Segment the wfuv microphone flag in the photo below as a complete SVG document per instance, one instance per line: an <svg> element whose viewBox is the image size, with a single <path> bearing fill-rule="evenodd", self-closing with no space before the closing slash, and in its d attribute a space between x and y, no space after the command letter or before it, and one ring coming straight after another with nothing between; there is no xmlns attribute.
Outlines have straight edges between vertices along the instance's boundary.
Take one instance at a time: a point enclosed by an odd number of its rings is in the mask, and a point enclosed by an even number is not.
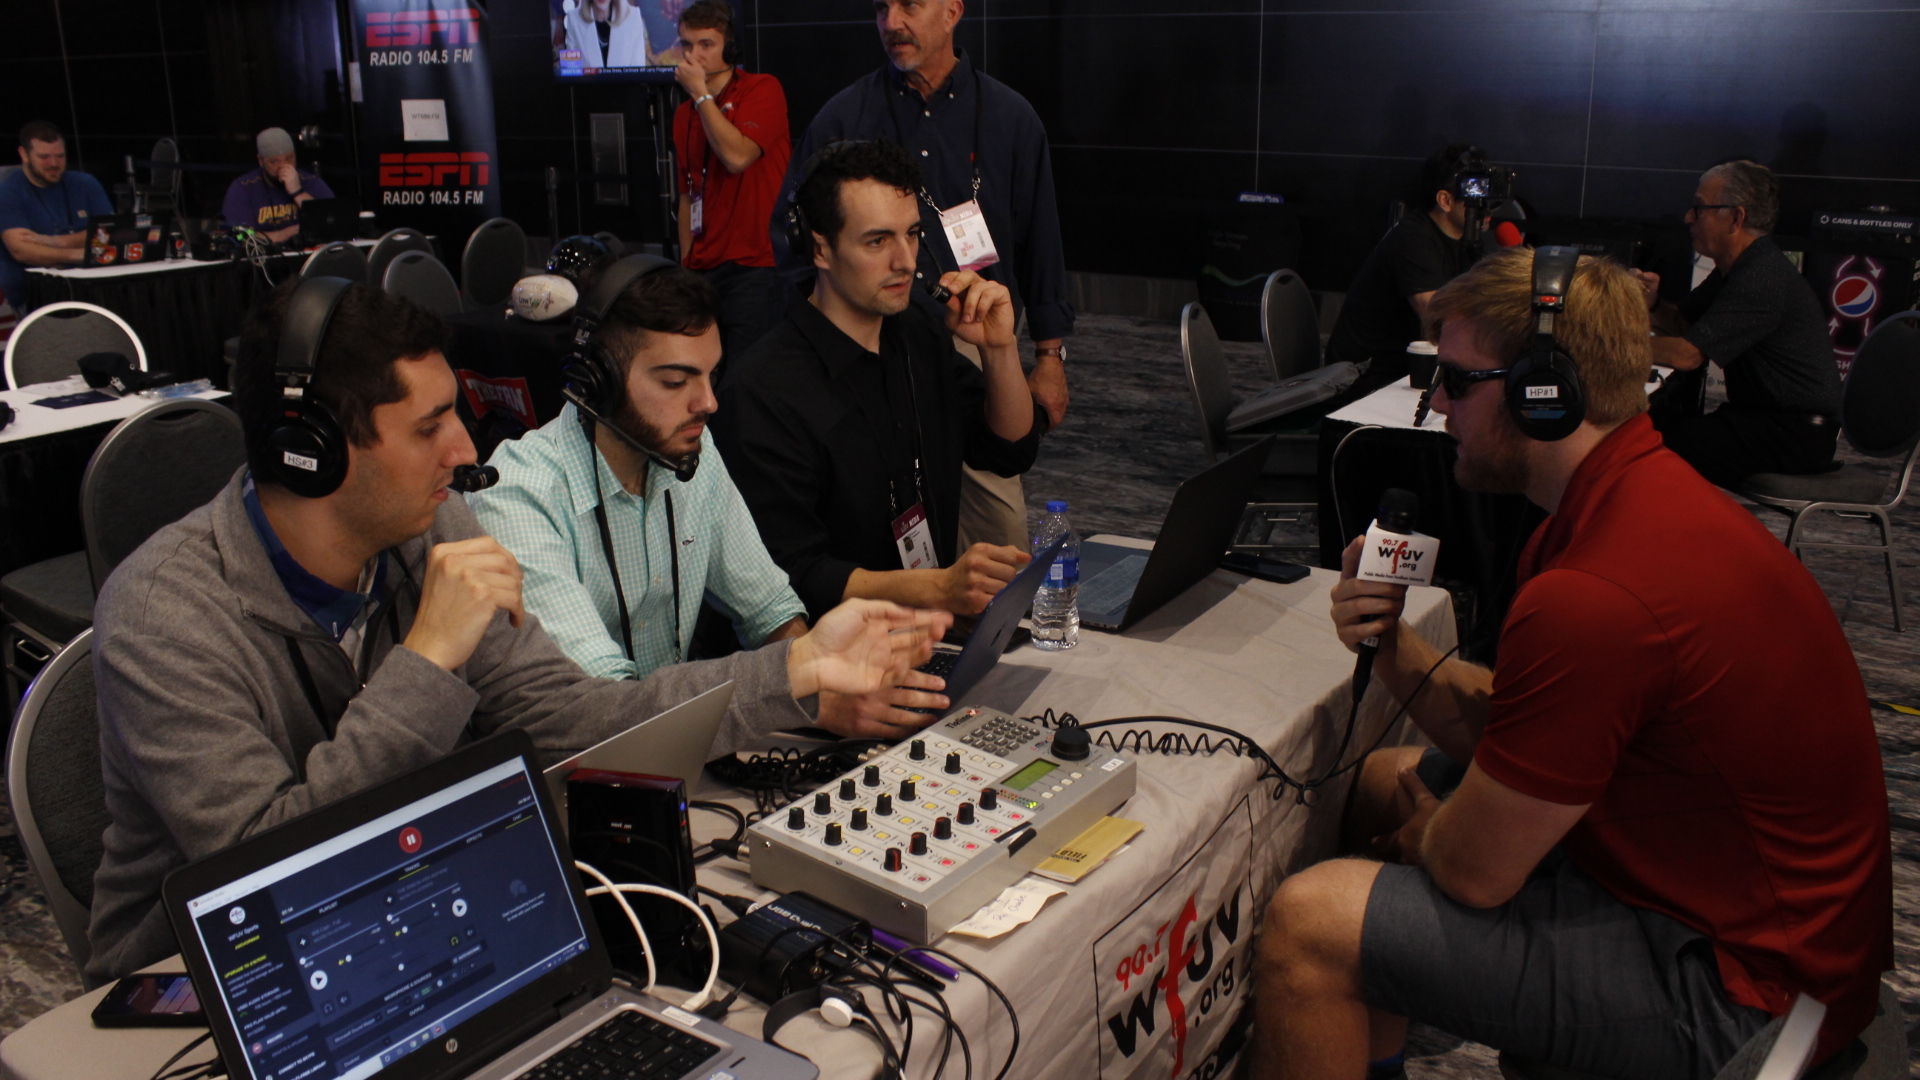
<svg viewBox="0 0 1920 1080"><path fill-rule="evenodd" d="M1438 539L1415 532L1413 526L1418 514L1418 496L1404 489L1390 488L1383 491L1376 518L1366 531L1356 578L1402 585L1431 585L1439 544ZM1372 665L1377 652L1378 640L1370 637L1360 643L1353 679L1353 698L1356 708L1370 682Z"/></svg>

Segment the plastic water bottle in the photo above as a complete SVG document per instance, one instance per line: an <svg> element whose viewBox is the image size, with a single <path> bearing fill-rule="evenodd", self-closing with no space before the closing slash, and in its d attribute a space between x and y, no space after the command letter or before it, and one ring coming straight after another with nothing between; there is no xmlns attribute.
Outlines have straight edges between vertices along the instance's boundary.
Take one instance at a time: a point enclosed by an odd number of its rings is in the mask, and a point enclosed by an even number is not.
<svg viewBox="0 0 1920 1080"><path fill-rule="evenodd" d="M1038 649L1054 651L1072 648L1077 643L1080 620L1077 605L1079 539L1073 532L1067 515L1068 504L1060 499L1047 502L1047 514L1033 540L1033 555L1038 556L1063 534L1067 539L1056 557L1034 599L1032 613L1032 644Z"/></svg>

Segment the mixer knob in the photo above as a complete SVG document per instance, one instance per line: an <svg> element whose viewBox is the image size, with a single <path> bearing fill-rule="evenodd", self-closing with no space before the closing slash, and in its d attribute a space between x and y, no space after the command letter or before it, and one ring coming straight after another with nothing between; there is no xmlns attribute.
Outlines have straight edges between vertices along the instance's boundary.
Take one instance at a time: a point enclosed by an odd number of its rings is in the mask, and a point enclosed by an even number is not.
<svg viewBox="0 0 1920 1080"><path fill-rule="evenodd" d="M979 807L984 810L993 810L997 808L997 793L993 788L982 789L979 799Z"/></svg>
<svg viewBox="0 0 1920 1080"><path fill-rule="evenodd" d="M970 802L963 802L958 809L958 822L963 825L972 825L975 821L975 805Z"/></svg>
<svg viewBox="0 0 1920 1080"><path fill-rule="evenodd" d="M928 850L927 837L924 832L915 832L911 834L909 847L910 853L920 857L926 855Z"/></svg>
<svg viewBox="0 0 1920 1080"><path fill-rule="evenodd" d="M883 866L888 872L897 872L903 869L903 856L901 850L897 847L890 847L885 853Z"/></svg>
<svg viewBox="0 0 1920 1080"><path fill-rule="evenodd" d="M814 803L814 813L824 816L830 814L832 810L832 802L831 795L824 791L816 793Z"/></svg>
<svg viewBox="0 0 1920 1080"><path fill-rule="evenodd" d="M867 808L857 808L852 812L850 826L857 831L865 831L869 826Z"/></svg>
<svg viewBox="0 0 1920 1080"><path fill-rule="evenodd" d="M843 833L842 826L837 822L827 824L823 841L829 846L839 846L843 841Z"/></svg>
<svg viewBox="0 0 1920 1080"><path fill-rule="evenodd" d="M874 811L881 816L890 816L893 812L893 801L890 795L883 793L876 797Z"/></svg>
<svg viewBox="0 0 1920 1080"><path fill-rule="evenodd" d="M934 835L936 839L948 840L952 838L952 820L948 817L942 816L936 819L934 827Z"/></svg>
<svg viewBox="0 0 1920 1080"><path fill-rule="evenodd" d="M949 774L957 774L962 771L961 756L958 751L952 751L947 754L945 768L945 772Z"/></svg>
<svg viewBox="0 0 1920 1080"><path fill-rule="evenodd" d="M863 772L863 784L868 787L877 787L880 783L880 770L878 766L874 765L867 765Z"/></svg>
<svg viewBox="0 0 1920 1080"><path fill-rule="evenodd" d="M839 790L839 798L844 802L849 802L855 799L857 791L855 781L851 778L841 779Z"/></svg>
<svg viewBox="0 0 1920 1080"><path fill-rule="evenodd" d="M910 758L916 761L925 760L927 754L924 740L918 739L913 739L910 744Z"/></svg>
<svg viewBox="0 0 1920 1080"><path fill-rule="evenodd" d="M912 801L916 796L916 789L914 781L910 780L904 780L900 783L899 790L899 796L902 801Z"/></svg>
<svg viewBox="0 0 1920 1080"><path fill-rule="evenodd" d="M806 822L805 809L797 805L790 808L788 816L788 827L796 831L804 829Z"/></svg>

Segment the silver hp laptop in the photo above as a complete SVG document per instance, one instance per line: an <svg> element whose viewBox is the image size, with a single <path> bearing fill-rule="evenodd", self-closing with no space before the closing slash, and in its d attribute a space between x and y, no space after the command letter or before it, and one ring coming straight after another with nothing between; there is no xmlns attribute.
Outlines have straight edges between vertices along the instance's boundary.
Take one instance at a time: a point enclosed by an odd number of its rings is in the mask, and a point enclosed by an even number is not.
<svg viewBox="0 0 1920 1080"><path fill-rule="evenodd" d="M1094 542L1082 544L1077 602L1083 626L1118 632L1136 623L1211 573L1229 546L1275 438L1268 436L1180 484L1151 553L1127 547Z"/></svg>
<svg viewBox="0 0 1920 1080"><path fill-rule="evenodd" d="M963 647L936 646L934 656L917 670L942 677L946 682L944 693L949 699L951 710L966 703L962 700L997 663L1022 618L1027 612L1050 567L1066 539L1063 535L1037 556L989 602ZM941 710L905 707L904 711L934 714Z"/></svg>
<svg viewBox="0 0 1920 1080"><path fill-rule="evenodd" d="M435 764L325 807L182 868L167 878L162 897L227 1072L237 1080L340 1080L382 1073L406 1080L553 1078L595 1075L693 1080L814 1080L818 1071L807 1061L646 995L613 987L611 962L590 914L526 733L513 730L475 744Z"/></svg>
<svg viewBox="0 0 1920 1080"><path fill-rule="evenodd" d="M714 738L730 704L734 684L730 680L678 706L657 715L545 769L546 774L561 783L575 769L592 769L676 777L693 786L711 755Z"/></svg>

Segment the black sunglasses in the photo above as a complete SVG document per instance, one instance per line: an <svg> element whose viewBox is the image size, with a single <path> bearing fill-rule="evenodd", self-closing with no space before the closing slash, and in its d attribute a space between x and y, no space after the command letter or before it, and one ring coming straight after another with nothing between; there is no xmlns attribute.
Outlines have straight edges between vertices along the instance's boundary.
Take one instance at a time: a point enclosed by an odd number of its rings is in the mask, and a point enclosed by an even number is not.
<svg viewBox="0 0 1920 1080"><path fill-rule="evenodd" d="M1513 369L1509 368L1482 370L1470 370L1461 368L1451 362L1441 361L1436 364L1436 377L1440 388L1444 390L1450 400L1459 401L1472 386L1480 382L1504 378Z"/></svg>

